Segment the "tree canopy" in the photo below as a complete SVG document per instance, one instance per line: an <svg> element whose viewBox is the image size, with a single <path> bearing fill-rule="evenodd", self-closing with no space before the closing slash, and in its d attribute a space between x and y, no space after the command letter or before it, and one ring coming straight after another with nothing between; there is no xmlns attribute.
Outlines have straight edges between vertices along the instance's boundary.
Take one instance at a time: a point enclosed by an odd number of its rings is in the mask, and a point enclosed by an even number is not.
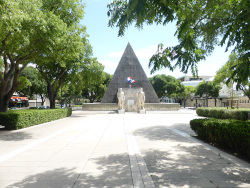
<svg viewBox="0 0 250 188"><path fill-rule="evenodd" d="M217 97L219 96L219 92L221 88L221 86L212 81L208 82L205 81L201 82L196 87L195 95L198 96L202 97L202 96L207 94L207 97Z"/></svg>
<svg viewBox="0 0 250 188"><path fill-rule="evenodd" d="M178 93L180 93L184 91L184 86L185 85L181 84L180 80L178 80L175 78L171 76L167 76L163 74L161 75L157 75L149 79L158 97L160 98L166 95L169 97L173 94ZM167 91L167 93L164 92Z"/></svg>
<svg viewBox="0 0 250 188"><path fill-rule="evenodd" d="M159 45L158 50L150 59L149 66L152 67L151 73L163 68L168 68L173 71L178 66L184 74L191 68L193 74L198 74L197 63L205 58L213 52L215 46L225 46L225 51L232 47L234 52L237 54L237 58L241 60L241 65L232 67L234 70L234 79L241 82L247 79L250 74L250 65L249 67L250 58L250 0L220 0L200 1L186 0L182 1L142 0L113 0L108 6L109 26L119 28L118 36L124 35L126 29L132 24L141 29L143 28L143 24L153 24L153 23L165 25L170 22L176 22L176 33L179 43L175 46L165 48L162 44Z"/></svg>
<svg viewBox="0 0 250 188"><path fill-rule="evenodd" d="M85 28L79 24L81 19L83 18L83 11L84 5L78 0L59 1L41 0L2 0L0 3L0 34L0 56L3 60L4 64L4 68L0 75L1 88L0 93L0 111L6 112L8 101L19 86L19 80L18 78L29 62L36 60L37 62L44 63L59 62L63 65L67 60L71 60L75 58L79 55L79 49L83 48L81 41L81 34L85 32Z"/></svg>
<svg viewBox="0 0 250 188"><path fill-rule="evenodd" d="M182 99L184 106L185 109L186 100L191 98L192 96L193 95L194 95L196 90L195 89L193 86L184 86L184 91L180 93L174 94L175 97L180 97L178 98Z"/></svg>
<svg viewBox="0 0 250 188"><path fill-rule="evenodd" d="M83 70L80 74L81 74L81 81L83 85L83 92L82 94L84 97L89 99L92 104L95 100L101 100L106 90L111 79L111 75L108 74L103 71L104 70L104 66L100 63L94 58L93 58L91 62L85 66Z"/></svg>
<svg viewBox="0 0 250 188"><path fill-rule="evenodd" d="M26 67L22 73L20 75L19 79L27 79L27 82L20 84L19 89L18 87L17 91L21 96L25 96L31 98L35 95L34 94L42 95L42 96L47 93L46 88L46 83L42 77L40 75L39 71L33 67Z"/></svg>
<svg viewBox="0 0 250 188"><path fill-rule="evenodd" d="M216 77L215 75L214 82L218 83L223 83L230 87L232 87L233 82L231 81L230 83L229 78L235 78L234 71L232 68L233 67L242 65L240 59L238 59L236 54L234 53L233 53L229 56L229 60L216 72ZM250 87L249 76L248 79L241 82L237 82L237 89L239 89L243 91L246 96L250 99Z"/></svg>

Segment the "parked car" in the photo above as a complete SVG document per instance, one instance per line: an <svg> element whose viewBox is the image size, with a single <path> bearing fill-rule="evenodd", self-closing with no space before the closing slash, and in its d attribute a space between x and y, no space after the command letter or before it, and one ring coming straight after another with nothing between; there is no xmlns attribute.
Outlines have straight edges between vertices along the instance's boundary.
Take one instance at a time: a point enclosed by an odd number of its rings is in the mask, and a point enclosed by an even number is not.
<svg viewBox="0 0 250 188"><path fill-rule="evenodd" d="M37 108L39 109L50 109L50 106L41 106L39 107Z"/></svg>
<svg viewBox="0 0 250 188"><path fill-rule="evenodd" d="M66 108L68 107L64 104L65 105L61 105L56 108Z"/></svg>

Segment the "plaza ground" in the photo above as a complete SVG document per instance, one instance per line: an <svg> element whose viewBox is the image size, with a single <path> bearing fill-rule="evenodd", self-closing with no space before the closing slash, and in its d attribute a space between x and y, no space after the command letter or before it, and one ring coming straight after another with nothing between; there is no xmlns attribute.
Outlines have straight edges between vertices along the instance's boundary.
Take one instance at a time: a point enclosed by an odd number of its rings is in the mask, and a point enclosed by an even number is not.
<svg viewBox="0 0 250 188"><path fill-rule="evenodd" d="M148 112L144 114L129 113L123 114L117 114L113 112L94 112L74 111L71 117L15 131L0 131L0 188L36 188L49 187L53 188L98 187L122 187L126 188L133 187L139 188L172 187L250 187L250 164L236 157L211 146L191 136L195 134L190 128L189 121L198 117L194 110L181 110L179 111L157 112Z"/></svg>

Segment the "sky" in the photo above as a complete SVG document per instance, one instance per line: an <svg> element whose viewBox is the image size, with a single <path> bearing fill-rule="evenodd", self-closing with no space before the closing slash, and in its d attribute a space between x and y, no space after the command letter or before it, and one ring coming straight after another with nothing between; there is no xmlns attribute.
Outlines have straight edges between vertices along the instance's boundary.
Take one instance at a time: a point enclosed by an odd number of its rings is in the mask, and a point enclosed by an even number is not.
<svg viewBox="0 0 250 188"><path fill-rule="evenodd" d="M174 35L176 28L175 24L171 23L165 26L159 25L144 25L143 29L140 30L133 25L132 25L125 31L125 35L121 37L118 37L118 28L114 28L108 27L109 16L108 18L107 14L108 9L107 6L113 0L82 0L86 4L85 11L85 15L80 24L87 26L87 32L89 35L89 41L93 48L93 56L97 58L99 62L103 64L105 67L104 71L113 75L117 66L128 43L128 41L131 45L147 76L151 77L158 74L164 74L173 76L177 78L184 75L178 68L173 72L166 68L156 72L155 74L150 75L150 69L148 66L150 57L156 53L158 44L162 43L166 46L173 46L179 43ZM227 62L230 52L225 53L225 47L216 47L213 53L203 61L199 62L198 67L198 75L203 76L214 76L219 69ZM190 71L187 75L191 75Z"/></svg>

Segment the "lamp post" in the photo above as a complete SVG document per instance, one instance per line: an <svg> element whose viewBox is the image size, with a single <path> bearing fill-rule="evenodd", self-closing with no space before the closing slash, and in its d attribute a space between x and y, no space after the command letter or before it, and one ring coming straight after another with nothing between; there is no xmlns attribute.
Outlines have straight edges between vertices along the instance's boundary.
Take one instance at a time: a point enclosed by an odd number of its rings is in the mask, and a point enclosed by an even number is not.
<svg viewBox="0 0 250 188"><path fill-rule="evenodd" d="M166 97L167 93L167 90L165 90L165 99L167 103L167 95Z"/></svg>
<svg viewBox="0 0 250 188"><path fill-rule="evenodd" d="M233 82L232 85L232 101L233 99L233 90L234 92L233 87Z"/></svg>
<svg viewBox="0 0 250 188"><path fill-rule="evenodd" d="M208 83L209 81L207 79L206 84L206 105L208 108Z"/></svg>
<svg viewBox="0 0 250 188"><path fill-rule="evenodd" d="M62 107L62 85L61 87L61 109Z"/></svg>

